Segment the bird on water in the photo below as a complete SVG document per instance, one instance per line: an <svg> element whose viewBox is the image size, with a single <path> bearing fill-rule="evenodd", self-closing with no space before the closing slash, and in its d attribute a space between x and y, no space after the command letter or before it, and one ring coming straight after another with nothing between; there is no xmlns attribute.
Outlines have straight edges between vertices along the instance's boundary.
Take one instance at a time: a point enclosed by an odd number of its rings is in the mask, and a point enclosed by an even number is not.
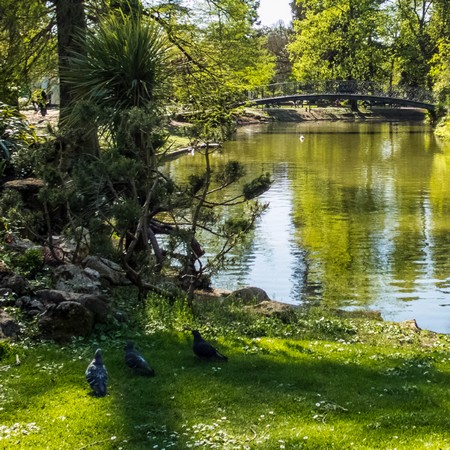
<svg viewBox="0 0 450 450"><path fill-rule="evenodd" d="M134 372L140 375L147 376L154 376L155 372L153 368L151 368L145 359L135 348L133 342L127 342L125 349L125 364L129 367L134 370Z"/></svg>
<svg viewBox="0 0 450 450"><path fill-rule="evenodd" d="M94 396L98 397L102 397L106 395L107 391L107 385L108 375L106 367L103 362L102 354L101 349L97 349L95 353L94 358L90 363L87 368L85 373L85 377L90 386L93 391Z"/></svg>
<svg viewBox="0 0 450 450"><path fill-rule="evenodd" d="M220 353L208 342L203 339L200 334L198 330L193 330L192 333L194 337L193 350L195 354L201 359L208 360L217 360L226 361L229 359Z"/></svg>

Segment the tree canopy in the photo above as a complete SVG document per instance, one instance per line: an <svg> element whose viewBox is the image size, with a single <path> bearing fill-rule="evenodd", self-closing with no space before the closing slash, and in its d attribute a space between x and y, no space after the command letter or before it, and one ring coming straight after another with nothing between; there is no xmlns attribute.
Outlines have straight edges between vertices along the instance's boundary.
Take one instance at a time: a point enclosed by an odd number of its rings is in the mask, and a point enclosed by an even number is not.
<svg viewBox="0 0 450 450"><path fill-rule="evenodd" d="M314 79L349 79L353 78L365 81L378 81L427 88L435 88L442 93L444 84L448 81L448 64L446 45L449 38L449 3L445 0L339 0L335 1L321 0L298 0L292 5L295 16L293 37L289 46L293 67L294 77L299 80Z"/></svg>

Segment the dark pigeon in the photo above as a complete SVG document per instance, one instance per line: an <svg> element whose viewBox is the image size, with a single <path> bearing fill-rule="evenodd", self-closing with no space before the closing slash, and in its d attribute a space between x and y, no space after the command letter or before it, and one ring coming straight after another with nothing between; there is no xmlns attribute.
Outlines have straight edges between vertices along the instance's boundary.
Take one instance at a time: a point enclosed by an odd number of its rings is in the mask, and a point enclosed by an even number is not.
<svg viewBox="0 0 450 450"><path fill-rule="evenodd" d="M93 390L93 394L97 397L102 397L106 395L107 391L107 384L108 374L102 358L101 349L97 349L94 358L89 365L86 370L85 375L87 381Z"/></svg>
<svg viewBox="0 0 450 450"><path fill-rule="evenodd" d="M126 365L134 370L137 374L147 376L155 376L155 371L149 365L142 355L134 348L134 344L132 342L128 342L125 347L125 361Z"/></svg>
<svg viewBox="0 0 450 450"><path fill-rule="evenodd" d="M193 330L192 333L194 337L193 352L200 358L206 360L215 360L226 361L229 359L220 353L208 342L203 339L200 334L198 330Z"/></svg>

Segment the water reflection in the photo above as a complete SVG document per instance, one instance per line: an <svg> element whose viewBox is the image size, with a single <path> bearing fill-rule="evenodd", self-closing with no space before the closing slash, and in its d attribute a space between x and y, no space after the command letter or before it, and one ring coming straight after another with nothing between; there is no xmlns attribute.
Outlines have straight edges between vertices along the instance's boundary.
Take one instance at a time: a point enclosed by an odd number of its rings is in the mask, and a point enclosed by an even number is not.
<svg viewBox="0 0 450 450"><path fill-rule="evenodd" d="M235 140L226 144L223 152L213 160L217 166L230 159L239 159L247 168L250 178L269 170L275 182L261 200L270 202L270 207L258 223L251 240L232 255L236 259L229 269L214 277L214 285L232 289L245 285L255 285L264 289L275 299L293 303L318 301L333 307L364 307L381 310L386 318L396 320L415 318L421 327L450 333L450 179L449 174L450 150L440 146L424 124L384 123L307 122L298 124L273 124L249 127L240 130ZM195 157L172 162L169 169L179 176L197 170L201 161Z"/></svg>

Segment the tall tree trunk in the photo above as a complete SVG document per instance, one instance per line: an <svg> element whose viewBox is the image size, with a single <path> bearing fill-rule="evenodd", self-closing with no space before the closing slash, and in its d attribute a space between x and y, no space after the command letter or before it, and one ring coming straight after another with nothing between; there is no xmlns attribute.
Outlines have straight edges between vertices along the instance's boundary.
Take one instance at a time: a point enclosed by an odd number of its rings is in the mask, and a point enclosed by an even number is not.
<svg viewBox="0 0 450 450"><path fill-rule="evenodd" d="M86 32L86 21L83 0L55 0L57 25L58 31L58 52L59 64L60 86L60 124L63 123L68 110L68 107L72 100L72 96L71 87L64 81L64 73L70 70L70 56L73 51L82 52L80 41L74 37L79 33Z"/></svg>
<svg viewBox="0 0 450 450"><path fill-rule="evenodd" d="M64 74L70 71L71 66L70 57L73 52L84 53L83 40L79 38L87 32L86 20L84 6L84 0L54 0L56 8L56 13L58 33L58 48L59 70L60 94L60 104L59 127L63 129L73 98L72 88L65 80ZM99 148L97 130L94 125L85 125L83 128L76 131L76 135L72 134L69 138L70 142L66 142L63 146L62 150L60 166L69 171L78 155L82 153L98 154Z"/></svg>

